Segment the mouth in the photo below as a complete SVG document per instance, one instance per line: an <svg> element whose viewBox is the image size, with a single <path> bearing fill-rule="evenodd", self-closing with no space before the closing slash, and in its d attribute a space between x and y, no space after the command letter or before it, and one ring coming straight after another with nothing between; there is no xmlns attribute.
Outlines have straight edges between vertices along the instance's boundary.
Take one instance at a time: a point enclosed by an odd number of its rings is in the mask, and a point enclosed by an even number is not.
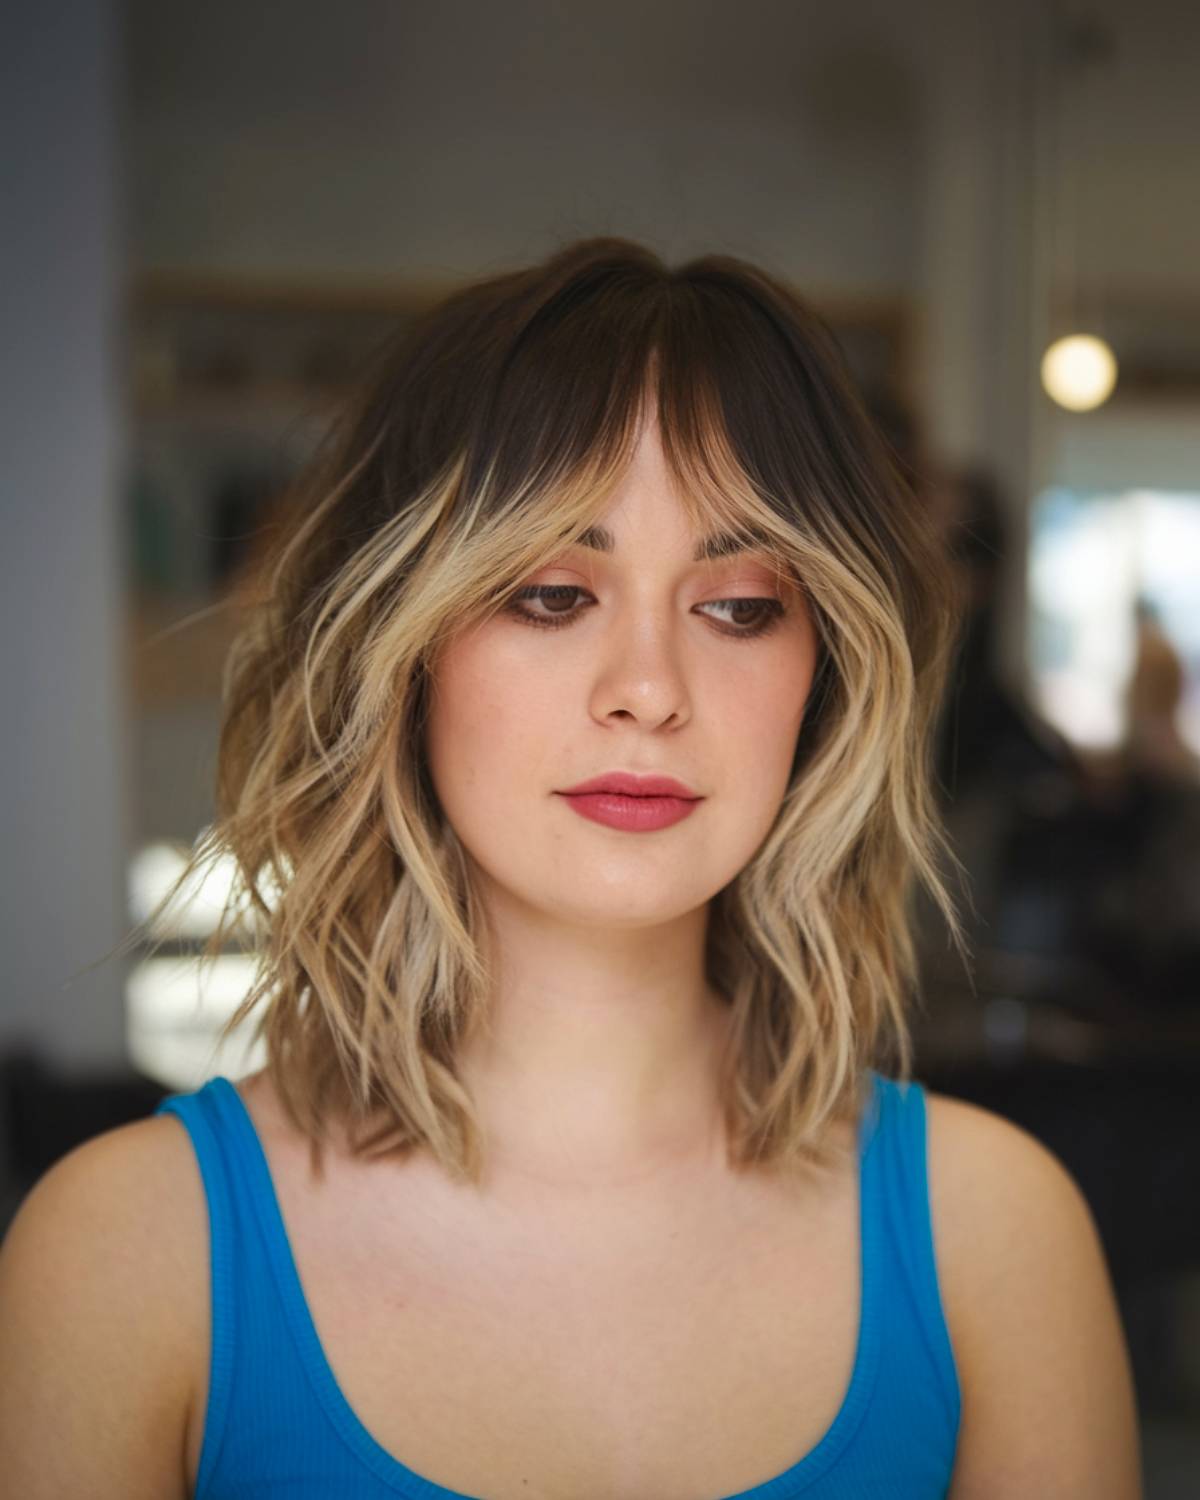
<svg viewBox="0 0 1200 1500"><path fill-rule="evenodd" d="M585 783L586 790L573 790L560 794L572 811L586 819L627 833L648 833L669 828L692 815L704 799L697 795L680 796L673 793L651 792L628 793L622 790L594 790ZM610 782L611 778L601 778L601 782ZM681 785L670 780L672 786Z"/></svg>
<svg viewBox="0 0 1200 1500"><path fill-rule="evenodd" d="M625 772L606 773L561 791L560 795L571 796L593 795L601 793L637 799L648 798L668 798L692 801L701 800L700 795L685 784L673 778L660 775L641 775Z"/></svg>

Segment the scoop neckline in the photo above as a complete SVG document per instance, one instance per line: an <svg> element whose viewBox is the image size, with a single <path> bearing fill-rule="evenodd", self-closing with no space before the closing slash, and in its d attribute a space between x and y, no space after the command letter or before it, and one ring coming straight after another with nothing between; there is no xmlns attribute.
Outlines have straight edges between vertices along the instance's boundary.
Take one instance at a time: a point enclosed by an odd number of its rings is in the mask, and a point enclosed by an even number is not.
<svg viewBox="0 0 1200 1500"><path fill-rule="evenodd" d="M320 1339L303 1287L265 1150L250 1112L232 1080L219 1074L205 1086L224 1107L244 1145L243 1158L253 1178L251 1195L304 1370L321 1404L340 1436L357 1458L393 1491L412 1500L483 1500L442 1485L404 1463L377 1440L356 1413L338 1383ZM807 1452L777 1475L719 1500L792 1500L832 1468L861 1424L874 1387L878 1358L880 1256L882 1252L878 1189L874 1183L875 1155L871 1150L883 1105L884 1079L875 1069L868 1070L872 1085L858 1124L860 1273L859 1282L859 1322L852 1370L840 1407L822 1435Z"/></svg>

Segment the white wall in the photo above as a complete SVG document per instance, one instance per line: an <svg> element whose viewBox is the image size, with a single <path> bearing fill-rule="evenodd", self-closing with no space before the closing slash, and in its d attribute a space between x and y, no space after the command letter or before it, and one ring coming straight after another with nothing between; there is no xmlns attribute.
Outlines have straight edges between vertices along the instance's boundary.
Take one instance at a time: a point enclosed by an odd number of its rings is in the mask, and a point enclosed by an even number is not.
<svg viewBox="0 0 1200 1500"><path fill-rule="evenodd" d="M303 0L280 12L221 1L185 9L140 0L131 9L134 74L133 203L136 256L145 265L229 271L444 278L539 254L553 241L595 231L633 235L672 255L713 247L760 256L812 286L893 291L912 279L920 164L915 154L917 98L910 61L888 40L898 32L894 8L882 5L647 4L624 0L598 5L552 6L529 0L494 6L460 0L422 8L379 0L350 0L339 7Z"/></svg>
<svg viewBox="0 0 1200 1500"><path fill-rule="evenodd" d="M115 129L117 47L108 0L49 0L23 10L7 27L0 95L5 100L5 227L0 246L6 344L0 400L0 507L3 517L3 586L0 590L0 845L0 951L3 955L0 1045L26 1039L67 1069L116 1063L124 1058L123 964L113 961L67 981L122 937L127 815L125 706L120 653L123 592L117 477L121 446L115 363L120 265Z"/></svg>

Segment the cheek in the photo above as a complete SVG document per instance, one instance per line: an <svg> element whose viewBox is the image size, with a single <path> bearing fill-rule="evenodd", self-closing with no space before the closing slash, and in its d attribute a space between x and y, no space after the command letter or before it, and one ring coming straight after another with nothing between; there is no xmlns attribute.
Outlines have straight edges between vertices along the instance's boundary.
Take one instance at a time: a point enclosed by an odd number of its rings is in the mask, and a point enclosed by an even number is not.
<svg viewBox="0 0 1200 1500"><path fill-rule="evenodd" d="M425 746L433 779L444 806L477 785L499 786L505 784L509 770L526 772L553 748L557 733L553 706L564 699L515 663L495 638L484 631L463 639L445 652L431 680Z"/></svg>
<svg viewBox="0 0 1200 1500"><path fill-rule="evenodd" d="M716 685L722 699L718 719L728 727L731 747L743 746L747 755L789 761L805 715L814 677L817 652L811 639L805 637L782 644L778 651L761 653L740 670L723 674Z"/></svg>

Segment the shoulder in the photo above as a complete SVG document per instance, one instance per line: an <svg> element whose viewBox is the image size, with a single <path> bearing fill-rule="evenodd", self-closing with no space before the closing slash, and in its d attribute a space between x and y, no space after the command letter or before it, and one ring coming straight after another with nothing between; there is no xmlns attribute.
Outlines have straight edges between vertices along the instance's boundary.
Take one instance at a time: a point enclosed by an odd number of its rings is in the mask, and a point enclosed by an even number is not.
<svg viewBox="0 0 1200 1500"><path fill-rule="evenodd" d="M36 1239L44 1250L67 1259L75 1242L62 1231L83 1230L109 1248L124 1247L125 1253L114 1258L110 1274L136 1276L145 1290L144 1276L173 1284L173 1272L187 1270L196 1263L195 1229L207 1230L207 1207L191 1141L178 1118L158 1114L108 1130L73 1148L46 1171L22 1201L4 1242L4 1253L15 1256ZM201 1249L206 1251L206 1235L202 1235Z"/></svg>
<svg viewBox="0 0 1200 1500"><path fill-rule="evenodd" d="M196 1230L201 1229L200 1248L207 1257L207 1208L191 1142L178 1119L159 1114L110 1129L73 1148L47 1170L22 1201L0 1249L6 1263L26 1258L35 1246L48 1274L65 1272L77 1264L116 1282L125 1277L136 1283L143 1295L161 1282L165 1292L175 1285L176 1273L189 1271L197 1262ZM95 1252L100 1247L115 1252L102 1263Z"/></svg>
<svg viewBox="0 0 1200 1500"><path fill-rule="evenodd" d="M94 1493L181 1495L183 1449L199 1345L207 1342L208 1211L191 1144L178 1119L154 1116L104 1132L74 1148L45 1172L22 1201L0 1245L0 1343L6 1351L0 1365L0 1447L6 1465L28 1475L26 1494L52 1493L45 1460L63 1486L75 1478L74 1464L91 1464L92 1482L112 1482ZM69 1428L76 1442L64 1446L61 1435Z"/></svg>
<svg viewBox="0 0 1200 1500"><path fill-rule="evenodd" d="M1101 1241L1085 1195L1057 1156L1029 1132L998 1114L963 1100L926 1091L929 1198L939 1284L962 1394L961 1426L950 1500L970 1500L999 1493L1036 1493L1048 1499L1086 1494L1099 1500L1138 1500L1140 1489L1136 1404L1124 1335Z"/></svg>

